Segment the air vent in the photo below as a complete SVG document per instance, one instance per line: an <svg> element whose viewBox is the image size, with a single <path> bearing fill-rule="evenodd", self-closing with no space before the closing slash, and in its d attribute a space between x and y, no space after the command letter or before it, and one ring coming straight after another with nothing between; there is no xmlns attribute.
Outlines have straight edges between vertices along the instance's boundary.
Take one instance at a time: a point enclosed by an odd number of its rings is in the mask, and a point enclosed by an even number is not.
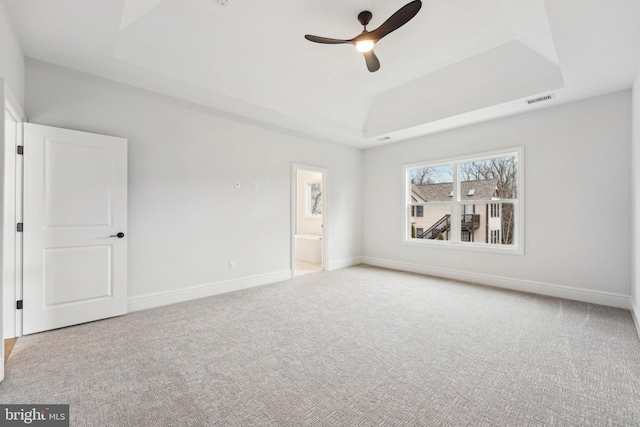
<svg viewBox="0 0 640 427"><path fill-rule="evenodd" d="M555 98L555 94L550 94L544 96L527 100L526 99L527 104L532 104L551 100Z"/></svg>
<svg viewBox="0 0 640 427"><path fill-rule="evenodd" d="M379 141L387 141L391 139L391 137L389 136L384 136L377 139Z"/></svg>

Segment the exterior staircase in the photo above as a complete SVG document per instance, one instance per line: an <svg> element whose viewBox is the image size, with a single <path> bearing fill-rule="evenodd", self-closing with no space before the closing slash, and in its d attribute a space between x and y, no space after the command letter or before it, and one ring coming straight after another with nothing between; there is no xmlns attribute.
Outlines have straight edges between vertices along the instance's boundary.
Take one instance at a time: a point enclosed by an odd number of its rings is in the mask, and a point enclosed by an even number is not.
<svg viewBox="0 0 640 427"><path fill-rule="evenodd" d="M444 234L450 230L451 226L451 214L446 214L429 228L421 234L415 237L421 239L436 239L440 234Z"/></svg>
<svg viewBox="0 0 640 427"><path fill-rule="evenodd" d="M451 214L446 214L425 231L421 234L416 236L417 239L429 239L433 240L438 238L439 235L446 235L451 229ZM473 234L473 230L480 228L480 214L463 214L461 217L461 229Z"/></svg>

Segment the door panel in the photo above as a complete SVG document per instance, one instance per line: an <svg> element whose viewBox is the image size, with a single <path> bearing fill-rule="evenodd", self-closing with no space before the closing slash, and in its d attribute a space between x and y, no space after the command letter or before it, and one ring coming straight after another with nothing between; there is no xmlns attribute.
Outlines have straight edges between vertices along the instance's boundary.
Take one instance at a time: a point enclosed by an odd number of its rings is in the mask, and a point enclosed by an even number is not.
<svg viewBox="0 0 640 427"><path fill-rule="evenodd" d="M127 224L127 141L124 139L25 123L24 162L24 258L23 333L27 334L125 314L127 302L126 264L127 248L126 228ZM125 238L111 237L120 232L125 233Z"/></svg>
<svg viewBox="0 0 640 427"><path fill-rule="evenodd" d="M83 146L56 141L45 140L45 171L46 223L47 227L64 226L111 226L111 221L111 166L113 153L109 150L102 146ZM81 177L77 176L76 164L81 164L84 170L91 170L90 174L83 173Z"/></svg>
<svg viewBox="0 0 640 427"><path fill-rule="evenodd" d="M67 248L45 249L44 254L44 286L45 292L44 307L49 308L53 306L112 297L113 289L110 273L112 266L111 246L86 246L77 248Z"/></svg>

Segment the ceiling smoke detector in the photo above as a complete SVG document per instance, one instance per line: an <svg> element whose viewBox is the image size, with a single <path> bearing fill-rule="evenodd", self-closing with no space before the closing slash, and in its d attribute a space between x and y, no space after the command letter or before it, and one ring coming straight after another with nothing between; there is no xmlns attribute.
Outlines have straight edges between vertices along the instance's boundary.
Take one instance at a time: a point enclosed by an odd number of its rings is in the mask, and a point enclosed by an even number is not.
<svg viewBox="0 0 640 427"><path fill-rule="evenodd" d="M223 7L228 7L230 2L228 1L230 0L217 0L218 4Z"/></svg>

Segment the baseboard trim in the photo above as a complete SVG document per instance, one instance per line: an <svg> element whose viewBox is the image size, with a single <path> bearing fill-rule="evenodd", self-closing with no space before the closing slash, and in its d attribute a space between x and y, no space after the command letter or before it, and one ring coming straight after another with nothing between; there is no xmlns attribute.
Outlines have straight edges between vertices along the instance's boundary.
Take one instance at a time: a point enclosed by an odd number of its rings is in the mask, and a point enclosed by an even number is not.
<svg viewBox="0 0 640 427"><path fill-rule="evenodd" d="M351 258L343 259L340 260L330 261L328 270L331 271L340 269L361 264L363 263L363 257L355 257Z"/></svg>
<svg viewBox="0 0 640 427"><path fill-rule="evenodd" d="M639 339L640 337L640 320L638 316L640 316L640 311L638 310L638 306L634 304L633 299L630 299L630 303L631 307L630 310L635 326Z"/></svg>
<svg viewBox="0 0 640 427"><path fill-rule="evenodd" d="M282 271L253 276L201 285L185 288L128 298L128 312L133 312L196 299L235 291L279 282L289 280L293 277L291 270L284 270Z"/></svg>
<svg viewBox="0 0 640 427"><path fill-rule="evenodd" d="M362 261L365 264L398 270L475 283L496 287L550 296L631 310L631 300L629 295L583 289L561 285L498 276L479 273L475 273L443 268L364 256Z"/></svg>

